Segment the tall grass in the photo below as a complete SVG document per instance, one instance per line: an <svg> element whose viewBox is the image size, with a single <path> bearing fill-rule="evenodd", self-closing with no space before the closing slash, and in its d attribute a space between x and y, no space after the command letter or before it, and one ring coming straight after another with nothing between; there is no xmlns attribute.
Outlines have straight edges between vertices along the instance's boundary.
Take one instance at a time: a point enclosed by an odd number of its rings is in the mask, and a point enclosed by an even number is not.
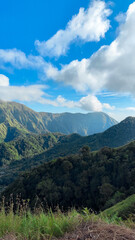
<svg viewBox="0 0 135 240"><path fill-rule="evenodd" d="M13 234L19 239L24 240L22 239L33 240L38 240L43 239L48 237L50 240L52 236L59 237L63 236L65 232L68 232L72 230L78 225L79 225L82 220L82 218L80 214L75 210L70 211L66 214L62 213L59 209L56 213L54 213L50 210L46 213L45 213L41 210L36 213L31 213L31 211L30 210L21 212L14 213L12 208L7 212L6 212L4 207L3 207L0 212L0 237L2 237L9 234Z"/></svg>
<svg viewBox="0 0 135 240"><path fill-rule="evenodd" d="M16 211L16 213L13 212L14 207L12 203L11 203L10 207L7 211L7 207L5 210L4 204L1 208L0 213L0 238L1 238L7 235L11 235L15 236L19 240L38 240L49 239L49 240L53 237L62 237L65 233L73 230L83 222L89 222L91 223L96 222L101 223L99 222L103 221L107 223L119 224L123 224L120 218L114 215L111 219L106 215L96 215L92 213L85 207L81 212L76 211L75 209L71 210L66 213L61 212L58 208L54 214L50 208L47 213L40 209L36 210L33 214L26 206L21 208L19 207ZM134 223L130 221L126 223L129 227Z"/></svg>

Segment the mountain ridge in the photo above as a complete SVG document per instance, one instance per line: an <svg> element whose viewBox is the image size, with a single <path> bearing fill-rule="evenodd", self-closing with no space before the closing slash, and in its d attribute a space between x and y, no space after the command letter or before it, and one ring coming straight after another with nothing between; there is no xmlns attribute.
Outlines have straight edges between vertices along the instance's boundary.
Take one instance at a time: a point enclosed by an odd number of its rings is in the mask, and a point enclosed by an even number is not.
<svg viewBox="0 0 135 240"><path fill-rule="evenodd" d="M75 132L81 135L89 135L94 133L101 132L118 123L113 119L106 114L101 112L90 113L86 114L78 113L68 113L56 114L44 112L36 112L22 104L14 102L0 102L0 138L1 142L6 141L7 142L17 138L19 134L23 136L30 133L41 134L49 132L59 132L65 134L70 134ZM12 129L12 135L9 134Z"/></svg>

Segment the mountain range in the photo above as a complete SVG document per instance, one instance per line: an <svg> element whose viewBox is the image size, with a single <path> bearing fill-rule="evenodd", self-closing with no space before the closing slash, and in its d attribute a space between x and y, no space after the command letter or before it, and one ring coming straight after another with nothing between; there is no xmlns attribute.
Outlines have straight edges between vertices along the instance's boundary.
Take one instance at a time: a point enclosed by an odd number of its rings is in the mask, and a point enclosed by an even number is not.
<svg viewBox="0 0 135 240"><path fill-rule="evenodd" d="M56 114L43 112L36 112L22 104L14 102L2 102L1 100L0 105L0 142L4 141L7 142L18 138L18 136L24 136L30 133L43 134L49 132L59 132L65 134L77 133L83 136L105 131L105 130L114 125L117 124L117 121L113 119L106 114L101 112L90 113L86 114L76 113L75 114L69 113Z"/></svg>
<svg viewBox="0 0 135 240"><path fill-rule="evenodd" d="M25 158L29 159L35 156L33 161L34 163L39 156L42 160L46 158L49 160L59 156L65 156L69 154L77 153L81 147L82 148L85 145L89 146L92 151L98 150L104 146L113 147L118 147L128 143L135 140L135 117L128 117L128 118L108 129L102 133L95 134L88 136L80 136L79 134L75 134L66 135L59 133L50 133L35 135L37 134L27 134L26 136L22 136L12 141L0 143L0 165L7 165L17 160L17 161Z"/></svg>

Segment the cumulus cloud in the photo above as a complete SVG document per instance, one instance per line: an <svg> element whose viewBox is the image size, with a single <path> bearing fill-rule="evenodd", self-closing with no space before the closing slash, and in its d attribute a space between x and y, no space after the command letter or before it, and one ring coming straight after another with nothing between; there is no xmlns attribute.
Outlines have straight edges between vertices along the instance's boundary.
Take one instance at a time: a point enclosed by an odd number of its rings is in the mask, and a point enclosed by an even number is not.
<svg viewBox="0 0 135 240"><path fill-rule="evenodd" d="M88 91L96 92L103 89L109 91L125 93L129 93L135 95L135 24L134 26L135 20L135 2L130 5L128 10L126 14L125 22L120 26L119 33L118 37L108 46L104 46L102 47L88 59L83 59L80 61L76 60L67 65L62 66L61 70L51 67L47 71L48 77L60 82L63 82L68 85L72 86L75 90L80 91L85 91L90 90Z"/></svg>
<svg viewBox="0 0 135 240"><path fill-rule="evenodd" d="M2 74L0 74L0 86L9 86L9 78Z"/></svg>
<svg viewBox="0 0 135 240"><path fill-rule="evenodd" d="M0 87L0 99L4 101L13 101L18 100L16 101L33 102L42 102L42 100L45 94L43 90L45 87L46 86L36 85L32 85L28 86L12 86Z"/></svg>
<svg viewBox="0 0 135 240"><path fill-rule="evenodd" d="M102 111L102 107L103 107L101 103L97 98L97 97L92 95L88 95L88 96L81 98L79 102L78 101L78 106L83 109L87 111Z"/></svg>
<svg viewBox="0 0 135 240"><path fill-rule="evenodd" d="M96 96L92 95L88 95L84 97L83 97L78 101L71 101L64 98L64 97L60 95L54 100L46 99L42 99L42 103L52 105L56 107L66 107L71 109L72 108L76 108L87 111L87 112L94 111L100 112L101 111L104 109L114 110L114 107L109 105L108 103L103 103L103 104L98 100Z"/></svg>
<svg viewBox="0 0 135 240"><path fill-rule="evenodd" d="M65 54L67 51L71 43L79 39L85 42L96 41L98 41L105 36L105 34L108 30L110 27L110 22L107 17L111 14L111 10L107 8L106 4L104 1L98 0L97 1L93 1L90 5L88 9L80 8L79 12L77 15L73 16L71 20L68 23L65 29L66 30L59 30L53 37L46 41L40 42L38 39L35 43L35 45L40 54L44 56L54 56L58 57Z"/></svg>
<svg viewBox="0 0 135 240"><path fill-rule="evenodd" d="M63 65L61 70L58 70L58 69L51 66L47 69L46 73L48 77L48 78L52 78L54 80L58 82L64 82L65 85L68 85L72 87L76 90L80 92L85 92L88 90L90 90L94 92L96 91L96 92L100 90L102 88L103 82L100 81L101 75L101 73L97 71L95 74L96 76L93 75L92 70L90 73L89 68L89 64L90 60L88 59L82 59L81 61L75 60L71 62L71 63L67 65Z"/></svg>
<svg viewBox="0 0 135 240"><path fill-rule="evenodd" d="M38 85L20 86L10 86L9 82L9 78L6 76L2 74L0 74L0 100L7 101L16 101L14 100L29 102L37 102L42 103L43 100L46 95L44 91L47 87L46 85Z"/></svg>

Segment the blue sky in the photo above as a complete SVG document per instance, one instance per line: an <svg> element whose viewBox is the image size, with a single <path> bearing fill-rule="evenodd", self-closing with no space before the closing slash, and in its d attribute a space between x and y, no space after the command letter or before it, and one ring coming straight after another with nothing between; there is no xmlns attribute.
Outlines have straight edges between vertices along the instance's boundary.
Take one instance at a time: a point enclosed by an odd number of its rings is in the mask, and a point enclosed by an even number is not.
<svg viewBox="0 0 135 240"><path fill-rule="evenodd" d="M134 24L135 20L135 2L119 0L111 1L104 1L98 0L92 1L72 0L45 0L30 0L28 1L7 0L1 1L0 18L0 99L6 101L16 101L24 104L37 111L54 112L81 112L102 111L107 113L116 119L121 120L130 115L135 116L135 28Z"/></svg>

